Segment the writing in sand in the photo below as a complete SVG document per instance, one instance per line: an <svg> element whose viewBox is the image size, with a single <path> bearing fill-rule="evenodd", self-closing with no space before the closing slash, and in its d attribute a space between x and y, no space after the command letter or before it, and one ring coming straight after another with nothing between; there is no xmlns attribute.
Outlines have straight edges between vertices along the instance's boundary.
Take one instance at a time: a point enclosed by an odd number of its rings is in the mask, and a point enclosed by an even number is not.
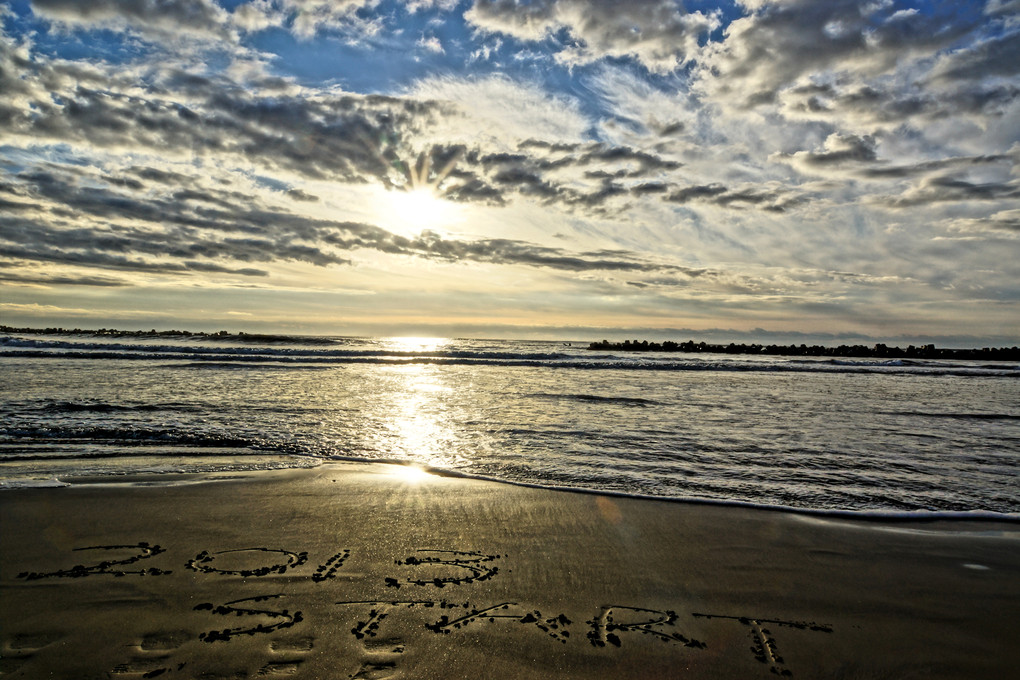
<svg viewBox="0 0 1020 680"><path fill-rule="evenodd" d="M473 602L462 596L464 586L497 578L508 556L468 550L424 549L392 562L394 574L381 576L380 590L394 596L369 599L339 599L333 602L336 617L349 619L350 627L340 629L360 641L378 637L387 619L407 616L410 610L426 615L417 623L421 632L448 636L473 627L518 625L534 630L536 644L540 639L555 644L585 644L609 650L627 645L632 635L645 635L666 644L683 646L693 654L709 649L710 643L685 634L678 626L682 616L675 611L625 604L593 603L583 625L562 612L543 612L520 601ZM352 550L342 549L314 558L308 552L272 547L245 547L201 551L179 566L210 578L227 576L240 577L252 593L225 602L198 602L192 610L209 614L207 629L189 636L205 643L226 645L240 636L271 635L308 624L293 595L277 592L253 592L257 587L283 574L326 586L341 575ZM87 562L48 572L23 571L16 577L23 580L125 577L163 578L173 574L175 568L165 548L145 541L131 544L86 546L73 549L90 557ZM793 675L780 653L774 628L832 633L832 626L813 622L774 619L743 612L685 612L691 618L728 620L745 628L751 642L748 649L755 660L781 676ZM185 664L175 664L169 663L147 670L145 678L183 670ZM416 597L416 593L430 593L449 587L450 598ZM233 626L218 627L228 616Z"/></svg>

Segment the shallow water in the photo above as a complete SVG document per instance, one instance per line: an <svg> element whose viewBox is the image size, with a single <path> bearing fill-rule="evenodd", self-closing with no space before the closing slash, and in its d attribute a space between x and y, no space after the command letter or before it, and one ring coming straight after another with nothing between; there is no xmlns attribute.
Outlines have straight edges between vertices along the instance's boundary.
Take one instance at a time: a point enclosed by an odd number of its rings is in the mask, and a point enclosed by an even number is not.
<svg viewBox="0 0 1020 680"><path fill-rule="evenodd" d="M313 464L333 458L403 461L511 482L677 498L694 498L816 510L1020 513L1020 368L1014 364L590 352L581 344L467 340L286 338L271 342L236 338L110 338L10 335L0 337L0 472L3 485L57 484L73 475L270 468Z"/></svg>

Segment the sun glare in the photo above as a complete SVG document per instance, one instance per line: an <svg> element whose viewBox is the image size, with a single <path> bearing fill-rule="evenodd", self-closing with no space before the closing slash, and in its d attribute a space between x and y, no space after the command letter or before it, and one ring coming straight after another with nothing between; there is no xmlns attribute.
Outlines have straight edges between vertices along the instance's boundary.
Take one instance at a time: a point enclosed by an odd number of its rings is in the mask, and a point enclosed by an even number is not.
<svg viewBox="0 0 1020 680"><path fill-rule="evenodd" d="M447 230L460 219L460 206L439 196L431 187L421 187L404 191L387 191L380 197L378 211L384 227L396 233L410 236L419 234L424 231L438 231Z"/></svg>
<svg viewBox="0 0 1020 680"><path fill-rule="evenodd" d="M408 485L416 485L425 481L431 476L425 469L416 465L394 465L391 475Z"/></svg>
<svg viewBox="0 0 1020 680"><path fill-rule="evenodd" d="M448 338L424 337L393 337L388 339L388 341L396 351L407 352L429 352L436 351L450 342Z"/></svg>
<svg viewBox="0 0 1020 680"><path fill-rule="evenodd" d="M433 165L433 151L422 152L415 163L406 163L397 158L394 163L379 149L379 162L398 170L388 183L389 189L379 188L379 194L375 201L375 212L381 226L396 234L415 237L425 231L448 232L462 217L462 206L444 198L444 183L456 165L459 155L445 159L443 165Z"/></svg>

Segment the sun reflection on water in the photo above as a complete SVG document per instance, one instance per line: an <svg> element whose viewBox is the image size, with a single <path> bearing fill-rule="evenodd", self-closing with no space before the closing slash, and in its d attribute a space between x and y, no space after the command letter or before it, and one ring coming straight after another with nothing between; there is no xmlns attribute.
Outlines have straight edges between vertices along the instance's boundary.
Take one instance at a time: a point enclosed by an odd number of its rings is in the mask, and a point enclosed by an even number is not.
<svg viewBox="0 0 1020 680"><path fill-rule="evenodd" d="M446 338L430 337L409 337L396 337L386 338L386 341L390 348L396 351L412 353L417 352L432 352L436 351L450 343L450 339Z"/></svg>
<svg viewBox="0 0 1020 680"><path fill-rule="evenodd" d="M441 468L453 466L462 457L458 451L458 436L454 425L458 419L451 404L452 388L446 383L442 370L434 366L411 364L391 367L387 372L390 398L388 412L383 414L391 440L390 445L397 456L416 465ZM413 338L406 346L423 347L434 346L429 339Z"/></svg>

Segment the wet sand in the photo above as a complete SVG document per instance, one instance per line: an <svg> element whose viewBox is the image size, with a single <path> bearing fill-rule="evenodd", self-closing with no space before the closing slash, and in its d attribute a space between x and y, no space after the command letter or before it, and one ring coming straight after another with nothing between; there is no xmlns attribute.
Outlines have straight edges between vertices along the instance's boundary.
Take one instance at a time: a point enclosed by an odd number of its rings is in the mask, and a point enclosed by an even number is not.
<svg viewBox="0 0 1020 680"><path fill-rule="evenodd" d="M1020 661L1015 629L1020 603L1020 524L988 521L880 522L821 518L782 512L560 492L431 475L412 481L398 465L336 464L308 470L276 472L165 486L143 478L0 493L0 673L6 678L679 678L1014 678Z"/></svg>

